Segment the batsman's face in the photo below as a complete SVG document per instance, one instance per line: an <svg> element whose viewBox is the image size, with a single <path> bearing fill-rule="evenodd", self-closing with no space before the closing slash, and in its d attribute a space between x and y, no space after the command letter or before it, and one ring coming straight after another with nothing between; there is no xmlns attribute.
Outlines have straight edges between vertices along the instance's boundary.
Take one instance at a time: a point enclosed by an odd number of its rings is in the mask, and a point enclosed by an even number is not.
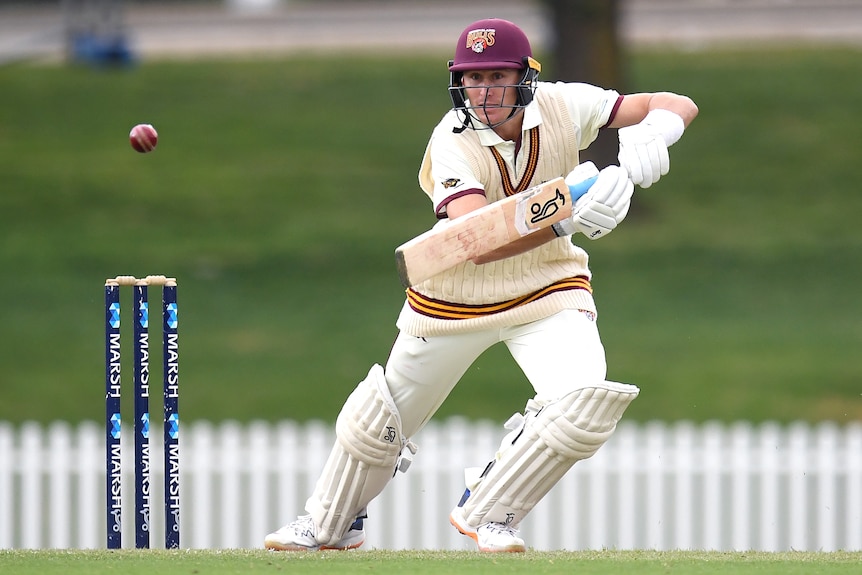
<svg viewBox="0 0 862 575"><path fill-rule="evenodd" d="M498 69L496 70L482 70L468 71L463 74L462 83L465 89L465 95L478 119L486 124L491 125L501 122L507 118L517 103L517 86L522 74L521 70L515 69Z"/></svg>

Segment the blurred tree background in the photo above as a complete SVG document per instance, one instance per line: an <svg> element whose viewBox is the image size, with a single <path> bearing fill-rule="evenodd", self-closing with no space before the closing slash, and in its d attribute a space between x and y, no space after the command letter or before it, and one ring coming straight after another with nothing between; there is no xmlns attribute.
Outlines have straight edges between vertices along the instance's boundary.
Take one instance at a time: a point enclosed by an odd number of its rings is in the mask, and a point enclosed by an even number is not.
<svg viewBox="0 0 862 575"><path fill-rule="evenodd" d="M552 32L551 53L555 80L574 82L584 82L615 89L622 93L629 92L623 66L622 41L620 35L620 0L544 0L550 11L549 21ZM582 161L593 161L600 168L617 162L618 147L615 132L605 130L582 156Z"/></svg>

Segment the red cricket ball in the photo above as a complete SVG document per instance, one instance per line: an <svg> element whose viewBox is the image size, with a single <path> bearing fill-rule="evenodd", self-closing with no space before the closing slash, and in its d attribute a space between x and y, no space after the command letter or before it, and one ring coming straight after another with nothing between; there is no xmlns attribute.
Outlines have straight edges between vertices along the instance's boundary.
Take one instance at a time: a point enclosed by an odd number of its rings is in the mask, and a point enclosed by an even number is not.
<svg viewBox="0 0 862 575"><path fill-rule="evenodd" d="M129 137L132 148L138 152L143 153L147 153L154 150L158 141L158 135L154 127L149 124L138 124L132 128Z"/></svg>

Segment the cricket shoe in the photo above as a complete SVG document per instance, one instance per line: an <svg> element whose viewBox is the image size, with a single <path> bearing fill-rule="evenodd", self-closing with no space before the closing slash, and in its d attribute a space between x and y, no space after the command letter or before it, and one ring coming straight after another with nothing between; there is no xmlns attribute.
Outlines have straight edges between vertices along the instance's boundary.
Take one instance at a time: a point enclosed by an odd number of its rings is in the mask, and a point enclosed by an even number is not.
<svg viewBox="0 0 862 575"><path fill-rule="evenodd" d="M301 551L342 550L359 548L365 541L364 520L365 516L357 518L343 537L337 542L330 544L320 544L316 538L316 527L310 515L305 515L266 536L264 542L264 548L277 551Z"/></svg>
<svg viewBox="0 0 862 575"><path fill-rule="evenodd" d="M493 522L484 523L474 528L467 523L463 515L462 507L456 507L450 515L450 522L458 531L474 540L480 552L525 552L526 548L524 540L520 538L518 530L503 523Z"/></svg>

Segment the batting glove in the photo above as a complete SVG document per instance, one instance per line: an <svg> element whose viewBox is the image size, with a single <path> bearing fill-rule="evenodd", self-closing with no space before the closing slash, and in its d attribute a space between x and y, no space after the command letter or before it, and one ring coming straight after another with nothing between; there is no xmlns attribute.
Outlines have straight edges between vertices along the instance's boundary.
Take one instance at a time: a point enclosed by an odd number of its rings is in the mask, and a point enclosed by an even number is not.
<svg viewBox="0 0 862 575"><path fill-rule="evenodd" d="M634 187L626 171L618 166L611 165L601 170L596 181L587 193L575 203L573 216L552 226L557 235L569 235L576 232L580 232L592 240L598 239L610 233L627 216Z"/></svg>
<svg viewBox="0 0 862 575"><path fill-rule="evenodd" d="M570 188L578 185L595 176L599 176L599 171L593 162L587 161L576 166L565 178L565 182Z"/></svg>
<svg viewBox="0 0 862 575"><path fill-rule="evenodd" d="M621 166L627 170L633 183L639 185L643 188L648 188L669 172L669 159L668 148L681 137L685 127L683 119L675 113L668 110L656 109L649 112L640 123L619 129L618 134L620 145L618 157Z"/></svg>

